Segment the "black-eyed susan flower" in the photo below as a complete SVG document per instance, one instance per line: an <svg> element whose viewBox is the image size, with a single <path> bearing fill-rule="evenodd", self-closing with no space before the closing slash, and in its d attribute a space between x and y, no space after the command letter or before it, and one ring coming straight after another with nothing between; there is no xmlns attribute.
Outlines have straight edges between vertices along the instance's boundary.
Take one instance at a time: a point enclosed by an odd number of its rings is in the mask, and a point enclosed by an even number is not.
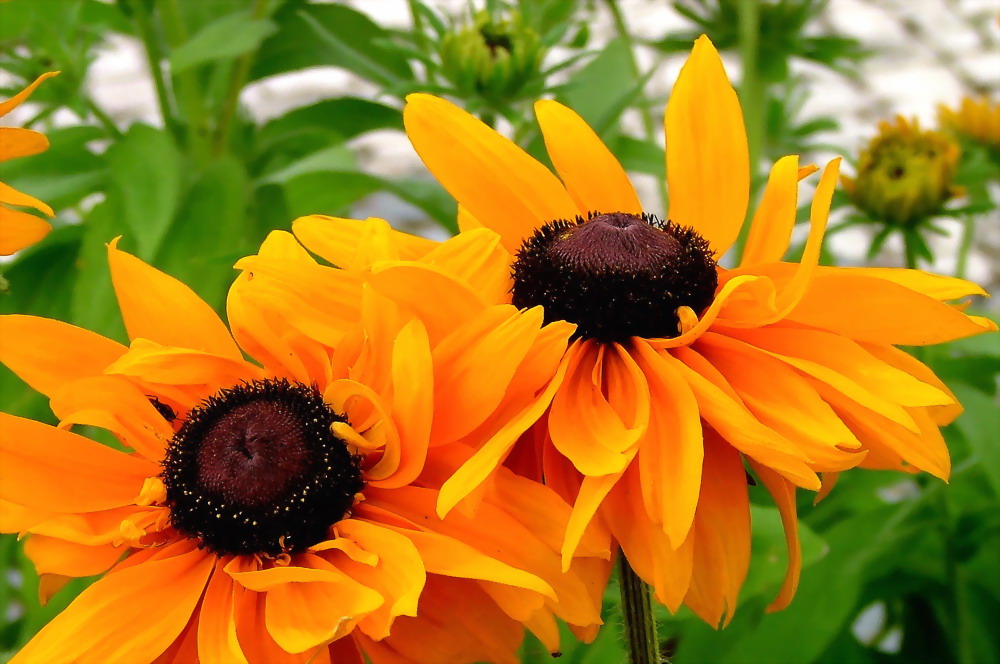
<svg viewBox="0 0 1000 664"><path fill-rule="evenodd" d="M17 208L32 208L51 218L53 211L47 204L0 181L0 255L10 255L41 240L52 228L43 218ZM33 155L46 150L49 144L44 134L33 130L17 127L0 127L0 163L15 158ZM60 72L49 72L42 75L12 98L0 103L0 118L5 115L25 101L41 83Z"/></svg>
<svg viewBox="0 0 1000 664"><path fill-rule="evenodd" d="M903 229L913 228L930 217L940 213L948 201L961 192L953 183L961 152L957 143L941 132L921 129L916 120L909 121L899 115L893 123L879 122L879 132L860 153L856 177L843 177L845 189L855 205L874 220Z"/></svg>
<svg viewBox="0 0 1000 664"><path fill-rule="evenodd" d="M552 490L507 471L483 496L475 519L459 512L442 521L434 512L441 482L455 470L456 448L438 455L432 433L444 403L435 388L471 395L479 383L463 364L433 357L427 327L373 292L338 304L337 296L358 281L349 273L319 266L286 234L275 234L260 253L281 258L287 271L309 272L324 295L313 305L331 306L310 325L335 344L321 344L269 307L276 281L265 274L244 273L232 288L228 303L231 330L187 287L110 244L111 274L131 343L129 347L50 318L13 315L0 318L0 361L49 399L60 426L0 414L0 505L3 531L26 534L25 551L42 576L42 595L51 595L69 578L103 574L16 655L13 662L399 662L514 662L525 624L555 650L559 639L553 613L592 633L600 619L600 583L559 570L558 547L570 508ZM528 352L547 354L565 343L572 326L545 326ZM114 434L121 448L107 447L70 431L75 424L98 427ZM462 422L471 429L486 424L497 414L482 406ZM608 549L592 539L596 572L606 574ZM485 359L463 354L464 361L483 366ZM493 357L495 371L515 372Z"/></svg>
<svg viewBox="0 0 1000 664"><path fill-rule="evenodd" d="M837 473L856 466L949 475L949 456L938 429L961 412L954 398L928 368L894 345L928 345L995 329L986 319L966 315L946 301L983 292L972 283L911 270L821 267L817 265L840 160L825 167L812 203L810 234L800 263L783 262L795 221L798 179L813 172L792 155L777 161L755 215L740 266L727 270L716 262L735 243L750 199L747 145L739 103L714 46L702 36L675 84L666 111L667 159L670 211L663 221L643 209L625 172L592 130L571 110L551 100L535 105L545 144L559 178L508 140L447 101L425 94L409 96L404 115L407 133L427 167L460 203L460 235L440 245L392 231L384 222L311 217L298 220L292 228L304 245L421 316L500 302L576 325L572 343L560 359L536 366L549 379L444 482L437 502L440 515L471 508L505 465L541 479L575 505L562 546L563 564L569 569L582 537L611 534L634 569L672 611L684 603L713 626L731 616L749 564L751 528L745 462L774 498L786 529L790 567L773 609L785 607L794 595L800 568L795 490L828 490ZM467 344L488 343L499 358L520 342L517 331L498 326Z"/></svg>
<svg viewBox="0 0 1000 664"><path fill-rule="evenodd" d="M966 97L962 99L958 108L954 109L943 104L938 106L938 115L939 123L942 128L953 132L995 149L1000 148L1000 103L993 101L983 96L978 98Z"/></svg>

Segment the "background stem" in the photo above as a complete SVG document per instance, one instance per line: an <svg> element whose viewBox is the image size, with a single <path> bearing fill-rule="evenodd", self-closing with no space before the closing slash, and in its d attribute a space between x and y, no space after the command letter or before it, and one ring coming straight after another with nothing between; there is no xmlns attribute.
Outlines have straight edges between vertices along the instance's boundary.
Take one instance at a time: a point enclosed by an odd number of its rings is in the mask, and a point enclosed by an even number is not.
<svg viewBox="0 0 1000 664"><path fill-rule="evenodd" d="M239 96L249 74L255 53L251 52L240 57L236 62L233 67L217 132L213 153L217 156L221 155L226 148L231 127L238 106ZM255 0L252 11L252 16L256 19L262 18L266 12L267 0Z"/></svg>
<svg viewBox="0 0 1000 664"><path fill-rule="evenodd" d="M181 140L181 132L173 112L171 103L172 99L168 90L163 73L162 66L163 57L159 45L159 41L150 17L146 10L144 2L132 0L131 4L139 34L143 43L155 89L158 103L164 125L177 141Z"/></svg>
<svg viewBox="0 0 1000 664"><path fill-rule="evenodd" d="M746 1L737 3L739 14L739 43L742 66L742 75L739 90L740 101L747 134L749 159L751 194L751 203L755 198L754 194L758 181L758 171L763 140L765 132L765 106L764 86L759 74L759 3ZM741 258L749 233L749 224L745 220L735 244L733 254L737 262ZM752 204L747 211L747 220L753 209Z"/></svg>
<svg viewBox="0 0 1000 664"><path fill-rule="evenodd" d="M616 0L606 0L606 4L612 16L618 36L628 47L630 68L633 79L637 82L643 77L635 56L636 50L636 44L629 30ZM643 95L638 108L646 140L652 143L657 140L656 129L648 101ZM668 203L668 194L665 180L660 180L658 189L661 198L660 205L661 210L665 216Z"/></svg>
<svg viewBox="0 0 1000 664"><path fill-rule="evenodd" d="M207 116L203 93L195 69L187 69L174 77L177 100L182 109L187 121L188 131L188 144L195 157L200 161L207 157L208 151L207 139L208 137ZM171 48L176 48L187 41L188 35L176 0L161 0L160 6L164 29Z"/></svg>

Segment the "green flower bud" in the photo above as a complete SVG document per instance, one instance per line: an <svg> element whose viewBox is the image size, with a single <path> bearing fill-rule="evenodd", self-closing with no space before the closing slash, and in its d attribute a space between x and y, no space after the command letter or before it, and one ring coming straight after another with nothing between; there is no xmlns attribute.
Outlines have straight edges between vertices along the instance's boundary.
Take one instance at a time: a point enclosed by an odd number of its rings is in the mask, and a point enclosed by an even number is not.
<svg viewBox="0 0 1000 664"><path fill-rule="evenodd" d="M867 213L871 218L900 227L913 227L941 211L945 203L961 191L952 185L961 151L956 143L940 132L921 130L916 121L910 122L898 116L894 125L886 121L879 124L879 133L860 154L856 178L843 177L845 189L856 206Z"/></svg>
<svg viewBox="0 0 1000 664"><path fill-rule="evenodd" d="M545 50L537 33L523 24L519 14L514 13L508 18L493 23L486 12L479 12L471 25L456 29L444 36L440 48L442 72L461 94L480 96L493 103L508 101L539 75Z"/></svg>

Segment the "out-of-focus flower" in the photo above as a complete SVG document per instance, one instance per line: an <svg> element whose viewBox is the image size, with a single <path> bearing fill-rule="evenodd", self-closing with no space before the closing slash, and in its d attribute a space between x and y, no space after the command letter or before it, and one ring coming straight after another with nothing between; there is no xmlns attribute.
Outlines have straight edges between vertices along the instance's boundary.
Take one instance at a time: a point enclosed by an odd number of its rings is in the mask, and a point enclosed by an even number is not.
<svg viewBox="0 0 1000 664"><path fill-rule="evenodd" d="M513 11L507 18L493 21L485 11L476 14L471 24L454 30L443 37L440 47L442 72L462 94L477 95L494 103L507 102L539 74L545 51L538 34L523 23L519 14Z"/></svg>
<svg viewBox="0 0 1000 664"><path fill-rule="evenodd" d="M943 104L938 107L939 122L942 128L970 138L975 141L994 148L1000 148L1000 102L992 102L984 96L977 98L967 97L963 98L958 108L954 109Z"/></svg>
<svg viewBox="0 0 1000 664"><path fill-rule="evenodd" d="M911 122L898 115L894 123L884 122L879 123L879 133L859 154L857 175L853 178L843 176L844 187L854 204L874 220L895 226L912 228L938 213L951 198L961 194L961 189L953 185L961 150L956 142L941 132L921 129L916 120Z"/></svg>
<svg viewBox="0 0 1000 664"><path fill-rule="evenodd" d="M855 466L949 475L949 455L938 428L961 412L954 398L928 368L893 345L927 345L996 329L990 321L966 315L945 301L983 291L969 282L908 270L831 268L817 265L840 160L826 166L812 204L811 231L800 262L782 261L795 225L798 179L815 171L791 156L776 162L751 228L741 266L726 270L715 262L734 243L745 218L749 196L749 157L740 106L715 47L703 36L696 44L672 91L666 114L669 222L645 213L624 170L591 129L572 110L549 100L535 105L546 148L562 182L520 148L456 106L430 95L411 95L403 113L408 135L427 167L459 202L460 235L439 245L390 230L386 224L317 217L299 219L293 229L304 245L424 317L497 302L544 313L545 321L575 323L573 342L563 355L536 366L549 380L442 485L438 513L471 508L505 465L541 479L575 504L563 544L563 565L572 570L579 541L595 532L615 538L631 565L672 611L685 604L713 626L732 616L750 559L750 516L745 461L772 495L786 528L790 564L774 609L785 607L795 594L801 562L797 534L795 489L829 490L836 473ZM497 358L522 352L523 330L497 324L465 344L490 348Z"/></svg>
<svg viewBox="0 0 1000 664"><path fill-rule="evenodd" d="M47 204L0 181L0 255L10 255L41 240L52 228L43 218L16 208L31 208L51 217L55 213ZM0 127L0 163L14 158L33 155L46 150L49 144L45 136L40 132L18 127ZM0 103L0 118L5 115L25 101L41 83L60 72L49 72L42 75L12 98Z"/></svg>
<svg viewBox="0 0 1000 664"><path fill-rule="evenodd" d="M570 508L553 490L506 471L486 495L475 518L457 513L442 521L435 512L440 483L453 472L460 449L436 449L432 432L453 394L480 393L481 378L461 362L486 365L475 350L434 358L426 326L372 291L357 292L357 276L316 264L290 235L277 233L263 245L261 256L279 257L285 273L308 273L316 290L296 295L322 310L305 328L333 343L326 347L267 305L278 291L276 277L248 272L239 277L227 300L231 330L187 287L110 244L112 278L132 344L130 348L60 321L17 315L0 318L3 364L49 398L60 427L0 413L0 503L5 531L28 535L24 550L42 576L42 595L49 596L71 578L105 573L15 655L13 662L117 661L142 662L424 662L515 661L525 624L555 650L559 639L554 614L592 635L600 621L600 588L607 574L609 550L590 540L596 564L582 568L600 579L560 570L558 548ZM101 427L116 435L124 452L99 444L67 430L74 424ZM532 347L565 344L572 326L547 326ZM464 415L472 429L492 421L503 399ZM496 372L514 374L518 368L491 354L487 362ZM355 297L336 304L342 291ZM244 349L262 363L245 361ZM279 291L285 303L297 294Z"/></svg>

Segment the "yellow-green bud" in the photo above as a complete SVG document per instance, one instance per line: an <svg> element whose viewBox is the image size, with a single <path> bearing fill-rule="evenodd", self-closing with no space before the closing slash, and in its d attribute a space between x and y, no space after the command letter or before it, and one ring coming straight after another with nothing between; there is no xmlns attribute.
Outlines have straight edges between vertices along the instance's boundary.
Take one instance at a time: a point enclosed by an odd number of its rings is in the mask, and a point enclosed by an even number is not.
<svg viewBox="0 0 1000 664"><path fill-rule="evenodd" d="M537 33L522 23L519 14L514 13L508 18L493 23L485 11L476 15L472 24L452 31L444 36L440 48L442 72L460 93L480 96L492 102L508 101L539 74L545 50Z"/></svg>
<svg viewBox="0 0 1000 664"><path fill-rule="evenodd" d="M855 205L874 219L898 226L911 227L940 212L947 201L960 191L952 185L961 151L956 143L940 132L921 130L915 119L912 123L898 116L895 123L883 122L879 124L879 133L860 154L856 178L843 177L845 189Z"/></svg>

